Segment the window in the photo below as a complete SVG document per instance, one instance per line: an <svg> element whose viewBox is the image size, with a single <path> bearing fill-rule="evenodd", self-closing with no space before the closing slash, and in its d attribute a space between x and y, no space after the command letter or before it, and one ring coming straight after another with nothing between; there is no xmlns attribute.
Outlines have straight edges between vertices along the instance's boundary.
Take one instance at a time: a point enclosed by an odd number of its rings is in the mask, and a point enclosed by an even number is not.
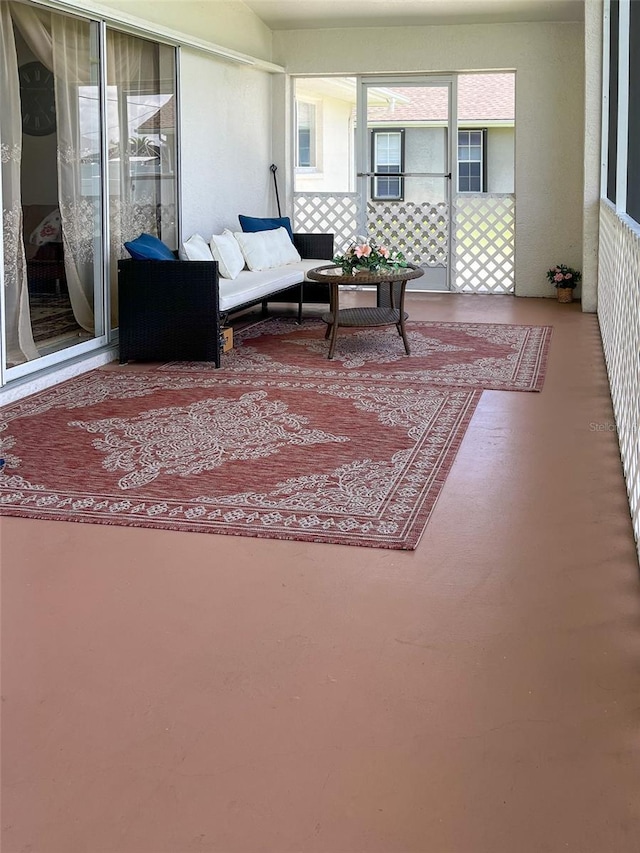
<svg viewBox="0 0 640 853"><path fill-rule="evenodd" d="M458 192L481 193L486 191L486 162L485 158L486 146L486 130L478 129L471 130L459 130L458 135Z"/></svg>
<svg viewBox="0 0 640 853"><path fill-rule="evenodd" d="M316 166L316 106L310 102L296 101L297 148L296 155L296 166L312 168Z"/></svg>
<svg viewBox="0 0 640 853"><path fill-rule="evenodd" d="M609 153L606 186L606 196L615 205L616 199L617 161L618 104L618 73L619 51L619 0L612 0L610 7L609 72L609 96L608 129L608 149Z"/></svg>
<svg viewBox="0 0 640 853"><path fill-rule="evenodd" d="M372 171L378 173L382 173L386 176L377 175L372 178L371 187L371 199L376 200L403 200L404 192L404 178L400 175L404 170L404 130L391 131L375 129L371 131L372 147L371 153Z"/></svg>
<svg viewBox="0 0 640 853"><path fill-rule="evenodd" d="M630 4L629 37L629 57L630 61L629 74L628 109L628 152L627 175L627 212L636 222L640 223L640 54L640 4L635 2Z"/></svg>
<svg viewBox="0 0 640 853"><path fill-rule="evenodd" d="M601 194L615 206L618 213L626 214L640 226L640 2L624 3L614 0L610 0L605 5L605 11L609 16L609 38L604 46L604 70L608 78L603 103L603 130L606 153L606 167L602 173Z"/></svg>

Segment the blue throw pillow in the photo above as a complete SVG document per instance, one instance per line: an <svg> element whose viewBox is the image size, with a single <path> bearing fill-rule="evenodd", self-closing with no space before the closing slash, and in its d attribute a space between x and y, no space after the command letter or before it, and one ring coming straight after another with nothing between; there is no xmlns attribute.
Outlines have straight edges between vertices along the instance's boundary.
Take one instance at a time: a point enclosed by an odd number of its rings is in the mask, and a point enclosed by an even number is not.
<svg viewBox="0 0 640 853"><path fill-rule="evenodd" d="M156 237L146 233L142 233L139 237L132 241L123 243L125 247L133 259L142 260L176 260L172 251L160 240Z"/></svg>
<svg viewBox="0 0 640 853"><path fill-rule="evenodd" d="M293 237L291 222L289 217L282 217L262 218L239 215L238 218L243 232L255 232L267 230L273 230L282 227L286 228L292 241Z"/></svg>

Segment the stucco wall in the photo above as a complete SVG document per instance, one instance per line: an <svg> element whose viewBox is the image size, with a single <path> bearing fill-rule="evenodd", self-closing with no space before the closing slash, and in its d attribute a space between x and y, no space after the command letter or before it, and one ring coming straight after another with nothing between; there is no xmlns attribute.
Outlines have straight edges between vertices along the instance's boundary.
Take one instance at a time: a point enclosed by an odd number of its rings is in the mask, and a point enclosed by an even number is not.
<svg viewBox="0 0 640 853"><path fill-rule="evenodd" d="M146 0L100 0L99 6L109 7L159 25L265 60L271 61L272 43L271 30L240 0ZM86 8L92 8L89 0Z"/></svg>
<svg viewBox="0 0 640 853"><path fill-rule="evenodd" d="M405 171L410 172L426 171L443 172L446 161L446 132L444 128L438 127L430 128L407 128L405 132ZM427 201L433 204L444 201L446 197L445 179L435 178L418 177L405 179L404 188L404 201L420 203Z"/></svg>
<svg viewBox="0 0 640 853"><path fill-rule="evenodd" d="M584 52L583 27L578 23L526 23L379 29L360 30L355 40L353 30L280 31L273 34L273 61L286 66L291 74L334 74L508 70L516 70L516 294L556 298L545 277L546 269L557 261L580 267L582 261ZM283 160L286 147L281 125L274 125L274 151ZM274 80L277 99L287 89Z"/></svg>
<svg viewBox="0 0 640 853"><path fill-rule="evenodd" d="M298 169L295 176L296 190L305 192L314 191L350 191L354 180L351 166L353 141L352 103L327 96L319 99L312 94L301 84L296 87L296 96L303 100L308 100L316 105L316 121L319 132L318 137L317 168L312 170Z"/></svg>
<svg viewBox="0 0 640 853"><path fill-rule="evenodd" d="M514 193L514 168L515 156L514 143L515 139L514 128L489 128L487 135L487 193Z"/></svg>
<svg viewBox="0 0 640 853"><path fill-rule="evenodd" d="M269 215L273 210L272 178L269 168L271 161L271 94L270 75L252 68L213 59L199 52L183 49L181 65L182 126L182 230L185 238L198 231L207 241L213 232L220 233L225 227L240 231L237 215Z"/></svg>

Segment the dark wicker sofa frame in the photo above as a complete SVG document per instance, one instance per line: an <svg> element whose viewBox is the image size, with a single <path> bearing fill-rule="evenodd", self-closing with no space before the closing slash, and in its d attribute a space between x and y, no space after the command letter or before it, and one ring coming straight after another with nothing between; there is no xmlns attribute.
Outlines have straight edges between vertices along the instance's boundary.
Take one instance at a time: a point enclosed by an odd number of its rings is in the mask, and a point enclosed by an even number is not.
<svg viewBox="0 0 640 853"><path fill-rule="evenodd" d="M228 316L253 305L262 303L264 308L272 300L297 302L300 321L304 302L329 302L328 286L308 281L276 291L268 297L237 305L232 310L221 315L219 308L218 262L198 261L153 261L125 259L118 262L120 364L130 360L151 361L184 360L211 361L220 367L222 343L221 331ZM307 259L330 260L333 256L333 234L294 234L294 243L301 257Z"/></svg>

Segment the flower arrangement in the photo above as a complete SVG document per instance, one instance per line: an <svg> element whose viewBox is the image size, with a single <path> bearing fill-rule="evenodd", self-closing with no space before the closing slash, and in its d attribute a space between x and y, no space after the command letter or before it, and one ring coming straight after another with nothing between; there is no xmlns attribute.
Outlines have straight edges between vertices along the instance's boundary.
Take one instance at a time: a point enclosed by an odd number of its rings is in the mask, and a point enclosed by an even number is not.
<svg viewBox="0 0 640 853"><path fill-rule="evenodd" d="M569 288L574 289L581 280L582 276L581 272L563 264L559 264L547 271L546 275L548 280L557 288Z"/></svg>
<svg viewBox="0 0 640 853"><path fill-rule="evenodd" d="M343 275L354 275L359 271L374 272L381 270L404 268L408 266L403 254L399 252L391 252L387 247L378 245L373 239L362 236L358 236L349 246L343 254L336 254L333 259L334 263L342 269Z"/></svg>

